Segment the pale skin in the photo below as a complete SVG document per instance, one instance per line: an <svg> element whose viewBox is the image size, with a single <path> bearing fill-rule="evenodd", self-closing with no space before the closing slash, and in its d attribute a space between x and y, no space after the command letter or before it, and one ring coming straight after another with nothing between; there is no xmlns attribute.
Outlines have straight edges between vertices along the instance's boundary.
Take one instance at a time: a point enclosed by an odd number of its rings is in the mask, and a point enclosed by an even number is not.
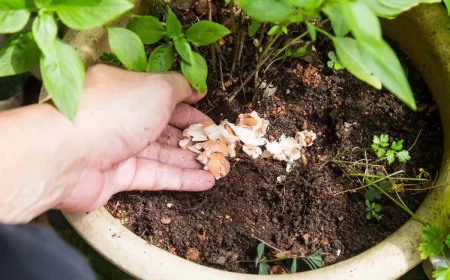
<svg viewBox="0 0 450 280"><path fill-rule="evenodd" d="M87 70L85 84L75 122L71 122L63 116L51 104L38 104L0 113L0 147L1 151L0 170L0 223L25 223L49 209L58 209L69 212L82 212L95 210L105 204L112 195L119 192L136 190L147 191L169 190L174 191L204 191L214 187L215 178L197 162L193 153L178 148L178 142L182 137L182 130L191 124L210 119L204 114L188 105L201 99L204 95L194 91L180 74L172 72L161 74L136 73L104 65L97 65ZM226 163L226 173L230 165Z"/></svg>

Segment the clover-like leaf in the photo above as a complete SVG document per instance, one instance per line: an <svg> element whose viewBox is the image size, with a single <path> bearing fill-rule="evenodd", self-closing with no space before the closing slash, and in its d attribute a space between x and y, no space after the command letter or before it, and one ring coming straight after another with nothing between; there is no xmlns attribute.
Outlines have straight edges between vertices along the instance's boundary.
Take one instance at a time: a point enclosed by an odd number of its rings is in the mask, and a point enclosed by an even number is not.
<svg viewBox="0 0 450 280"><path fill-rule="evenodd" d="M442 228L436 225L428 225L424 227L422 237L421 235L422 241L418 248L421 253L421 258L424 259L438 255L444 247L441 241L442 236L443 232Z"/></svg>

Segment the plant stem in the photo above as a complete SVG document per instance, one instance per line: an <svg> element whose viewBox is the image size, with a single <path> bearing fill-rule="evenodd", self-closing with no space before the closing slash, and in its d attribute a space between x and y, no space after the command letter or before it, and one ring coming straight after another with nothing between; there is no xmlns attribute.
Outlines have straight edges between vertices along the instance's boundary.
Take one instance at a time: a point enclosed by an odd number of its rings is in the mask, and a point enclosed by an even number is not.
<svg viewBox="0 0 450 280"><path fill-rule="evenodd" d="M259 44L258 49L257 51L259 52L260 47L263 43L263 41L264 37L267 24L268 23L264 22L261 31L260 29L260 33Z"/></svg>
<svg viewBox="0 0 450 280"><path fill-rule="evenodd" d="M421 134L422 130L420 130L414 142L411 147L407 150L408 152L412 150L416 144Z"/></svg>
<svg viewBox="0 0 450 280"><path fill-rule="evenodd" d="M229 9L231 21L232 29L232 33L235 34L236 32L235 13L234 15L234 0L231 0L229 3Z"/></svg>
<svg viewBox="0 0 450 280"><path fill-rule="evenodd" d="M443 248L442 250L441 248L441 253L444 258L445 261L447 265L447 267L450 267L450 265L449 261L448 261Z"/></svg>
<svg viewBox="0 0 450 280"><path fill-rule="evenodd" d="M390 176L375 175L371 175L361 174L355 173L357 174L348 174L345 176L354 177L360 177L377 178L387 178ZM409 178L397 177L392 178L394 179L406 181L415 181L428 182L431 181L427 179L415 178ZM405 172L401 170L402 171L397 171L396 173L390 174L392 175L400 173L401 173Z"/></svg>
<svg viewBox="0 0 450 280"><path fill-rule="evenodd" d="M260 70L258 69L262 66L262 62L266 60L264 59L271 47L274 43L274 42L284 33L280 32L277 34L268 41L262 52L260 57L259 58L257 65L257 69Z"/></svg>
<svg viewBox="0 0 450 280"><path fill-rule="evenodd" d="M411 211L407 206L402 204L399 202L384 190L380 187L378 185L374 184L373 186L386 196L392 201L409 214L410 214L412 218L419 222L424 226L428 225L427 224L424 220Z"/></svg>

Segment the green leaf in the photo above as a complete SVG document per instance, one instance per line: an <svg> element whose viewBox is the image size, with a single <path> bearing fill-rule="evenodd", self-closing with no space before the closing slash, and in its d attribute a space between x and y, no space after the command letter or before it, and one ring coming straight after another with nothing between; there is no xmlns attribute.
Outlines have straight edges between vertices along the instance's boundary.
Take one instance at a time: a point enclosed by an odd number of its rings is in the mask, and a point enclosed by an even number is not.
<svg viewBox="0 0 450 280"><path fill-rule="evenodd" d="M388 150L386 154L387 159L389 164L393 163L395 160L395 152L392 150Z"/></svg>
<svg viewBox="0 0 450 280"><path fill-rule="evenodd" d="M443 2L444 2L447 9L449 16L450 14L450 0L443 0ZM437 1L439 0L435 0Z"/></svg>
<svg viewBox="0 0 450 280"><path fill-rule="evenodd" d="M375 204L374 207L374 211L376 212L380 212L382 208L380 204Z"/></svg>
<svg viewBox="0 0 450 280"><path fill-rule="evenodd" d="M346 23L343 14L342 8L342 4L338 2L333 2L329 1L323 9L323 12L327 15L331 22L335 35L339 37L343 37L349 33L350 29Z"/></svg>
<svg viewBox="0 0 450 280"><path fill-rule="evenodd" d="M384 180L378 183L379 187L385 191L387 191L392 187L392 183L388 180Z"/></svg>
<svg viewBox="0 0 450 280"><path fill-rule="evenodd" d="M55 10L62 22L72 29L79 30L85 30L103 25L117 18L124 13L132 8L133 4L127 0L53 0L50 6L50 8Z"/></svg>
<svg viewBox="0 0 450 280"><path fill-rule="evenodd" d="M372 216L371 215L371 211L370 211L366 213L366 220L370 220Z"/></svg>
<svg viewBox="0 0 450 280"><path fill-rule="evenodd" d="M327 65L328 67L333 69L334 65L334 61L331 60L327 62Z"/></svg>
<svg viewBox="0 0 450 280"><path fill-rule="evenodd" d="M32 30L33 36L37 44L43 53L46 55L50 52L54 45L55 40L57 35L58 27L54 18L52 14L42 13L35 19L32 26Z"/></svg>
<svg viewBox="0 0 450 280"><path fill-rule="evenodd" d="M41 71L44 84L55 105L61 112L64 115L71 120L75 119L80 97L83 87L85 75L84 67L76 51L70 46L61 40L55 39L54 52L48 55L41 55L40 66Z"/></svg>
<svg viewBox="0 0 450 280"><path fill-rule="evenodd" d="M52 0L34 0L34 4L35 4L37 8L42 9L40 8L45 8L47 7L51 4Z"/></svg>
<svg viewBox="0 0 450 280"><path fill-rule="evenodd" d="M178 53L182 58L184 60L190 64L192 63L193 57L193 56L190 44L189 43L185 38L175 38L174 40L174 44L175 48Z"/></svg>
<svg viewBox="0 0 450 280"><path fill-rule="evenodd" d="M371 215L377 219L379 222L380 218L379 216L374 210L373 212L372 210Z"/></svg>
<svg viewBox="0 0 450 280"><path fill-rule="evenodd" d="M119 66L122 66L122 64L118 59L115 54L111 53L102 52L104 53L99 57L100 61L109 62L110 62Z"/></svg>
<svg viewBox="0 0 450 280"><path fill-rule="evenodd" d="M197 46L202 46L214 43L221 38L229 34L230 32L226 27L220 24L214 22L208 21L201 21L194 23L186 32L186 38Z"/></svg>
<svg viewBox="0 0 450 280"><path fill-rule="evenodd" d="M442 2L439 0L361 0L368 6L377 14L377 16L388 18L393 18L401 13L410 9L422 3L435 3ZM445 2L449 0L444 0Z"/></svg>
<svg viewBox="0 0 450 280"><path fill-rule="evenodd" d="M0 77L14 75L24 73L30 70L34 65L38 64L40 51L33 38L31 31L23 33L19 33L14 35L6 41L0 49Z"/></svg>
<svg viewBox="0 0 450 280"><path fill-rule="evenodd" d="M360 50L365 63L368 67L381 81L384 86L399 99L402 101L412 109L416 110L415 100L404 71L395 53L386 42L382 41L382 43L378 45L372 44L365 42L359 42ZM338 51L339 58L342 58ZM346 62L343 63L349 68Z"/></svg>
<svg viewBox="0 0 450 280"><path fill-rule="evenodd" d="M450 248L450 234L448 235L447 236L444 241L446 245Z"/></svg>
<svg viewBox="0 0 450 280"><path fill-rule="evenodd" d="M166 44L162 45L161 45L154 49L150 56L147 67L147 72L165 72L169 70L172 66L174 62L174 51L172 45Z"/></svg>
<svg viewBox="0 0 450 280"><path fill-rule="evenodd" d="M432 276L437 280L450 280L450 268L446 267L444 267L438 266L436 270L434 271L433 272Z"/></svg>
<svg viewBox="0 0 450 280"><path fill-rule="evenodd" d="M26 0L4 0L0 2L0 33L14 33L19 31L23 29L27 23L29 19L31 13L29 9L29 5Z"/></svg>
<svg viewBox="0 0 450 280"><path fill-rule="evenodd" d="M267 275L269 274L268 271L270 269L270 265L266 263L260 263L259 268L258 274L261 275Z"/></svg>
<svg viewBox="0 0 450 280"><path fill-rule="evenodd" d="M164 28L157 18L150 16L142 16L138 18L133 20L128 23L127 28L135 33L140 37L141 41L145 44L152 44L157 42L164 37L166 33Z"/></svg>
<svg viewBox="0 0 450 280"><path fill-rule="evenodd" d="M167 36L172 39L178 36L182 31L182 26L180 21L179 21L177 17L171 9L169 7L166 21L166 28Z"/></svg>
<svg viewBox="0 0 450 280"><path fill-rule="evenodd" d="M436 225L431 226L427 225L427 226L423 228L422 241L419 246L419 251L421 251L421 258L424 259L438 255L439 255L444 246L441 241L441 237L443 233L442 228Z"/></svg>
<svg viewBox="0 0 450 280"><path fill-rule="evenodd" d="M393 141L391 145L391 149L397 151L398 151L402 150L403 146L403 140L398 140L400 141Z"/></svg>
<svg viewBox="0 0 450 280"><path fill-rule="evenodd" d="M292 262L291 268L290 270L292 274L296 273L297 271L297 259L293 259Z"/></svg>
<svg viewBox="0 0 450 280"><path fill-rule="evenodd" d="M194 58L191 64L189 64L183 60L181 62L181 69L184 76L193 88L202 93L206 93L206 83L207 75L208 71L206 62L202 56L198 53L194 52L193 53Z"/></svg>
<svg viewBox="0 0 450 280"><path fill-rule="evenodd" d="M273 25L275 26L272 26L270 30L269 30L267 34L270 36L272 36L276 35L282 31L282 30L281 26L277 25Z"/></svg>
<svg viewBox="0 0 450 280"><path fill-rule="evenodd" d="M386 134L381 134L379 140L380 138L380 145L383 147L388 147L389 145L389 136Z"/></svg>
<svg viewBox="0 0 450 280"><path fill-rule="evenodd" d="M365 202L366 206L369 211L371 210L371 206L370 201L366 199Z"/></svg>
<svg viewBox="0 0 450 280"><path fill-rule="evenodd" d="M378 45L382 42L381 26L378 19L374 13L363 3L359 1L342 1L343 7L343 11L345 20L356 40Z"/></svg>
<svg viewBox="0 0 450 280"><path fill-rule="evenodd" d="M322 249L318 249L317 251L309 255L302 259L303 260L309 265L311 269L317 269L322 267L322 257L321 255Z"/></svg>
<svg viewBox="0 0 450 280"><path fill-rule="evenodd" d="M289 19L295 11L291 5L285 1L263 0L236 0L236 1L246 13L250 15L252 19L256 19L265 22L271 22L273 23L283 21Z"/></svg>
<svg viewBox="0 0 450 280"><path fill-rule="evenodd" d="M146 67L146 56L143 43L140 39L136 34L129 30L124 28L110 27L108 30L108 38L110 47L113 52L121 62L126 68L134 71L141 72L145 71Z"/></svg>
<svg viewBox="0 0 450 280"><path fill-rule="evenodd" d="M306 21L305 23L307 28L308 33L309 33L312 40L312 41L316 41L317 36L317 32L314 26L310 22Z"/></svg>
<svg viewBox="0 0 450 280"><path fill-rule="evenodd" d="M411 158L408 151L404 150L403 151L397 152L397 155L399 162L404 163L406 162Z"/></svg>
<svg viewBox="0 0 450 280"><path fill-rule="evenodd" d="M356 40L351 38L341 37L333 37L333 43L336 49L337 54L344 64L349 72L359 79L369 84L377 89L381 89L381 82L378 78L373 75L371 71L366 64L361 54Z"/></svg>
<svg viewBox="0 0 450 280"><path fill-rule="evenodd" d="M288 30L286 26L285 26L280 27L282 28L282 32L287 35L288 34Z"/></svg>
<svg viewBox="0 0 450 280"><path fill-rule="evenodd" d="M252 37L255 35L259 28L261 23L262 22L256 19L252 19L251 25L248 28L248 34L251 38Z"/></svg>
<svg viewBox="0 0 450 280"><path fill-rule="evenodd" d="M262 257L264 252L265 246L265 244L263 243L259 243L257 247L257 257L260 261Z"/></svg>
<svg viewBox="0 0 450 280"><path fill-rule="evenodd" d="M371 187L365 192L364 197L365 199L369 201L374 201L376 199L381 199L382 195L379 190L372 187Z"/></svg>

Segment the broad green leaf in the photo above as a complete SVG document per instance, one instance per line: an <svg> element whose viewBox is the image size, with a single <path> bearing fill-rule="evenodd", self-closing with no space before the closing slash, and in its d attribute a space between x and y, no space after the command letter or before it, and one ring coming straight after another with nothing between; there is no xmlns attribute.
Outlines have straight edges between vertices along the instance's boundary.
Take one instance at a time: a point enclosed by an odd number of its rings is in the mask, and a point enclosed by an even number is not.
<svg viewBox="0 0 450 280"><path fill-rule="evenodd" d="M29 3L25 0L4 0L0 2L0 33L14 33L19 31L23 29L27 23L29 19L31 13L29 9L30 7Z"/></svg>
<svg viewBox="0 0 450 280"><path fill-rule="evenodd" d="M260 263L258 273L260 275L268 275L269 273L268 271L270 267L270 265L266 263Z"/></svg>
<svg viewBox="0 0 450 280"><path fill-rule="evenodd" d="M282 32L287 35L288 34L288 30L286 26L282 26Z"/></svg>
<svg viewBox="0 0 450 280"><path fill-rule="evenodd" d="M236 2L241 6L244 11L251 16L252 19L256 19L265 22L269 22L274 23L283 21L288 20L295 11L291 5L285 1L273 0L237 0Z"/></svg>
<svg viewBox="0 0 450 280"><path fill-rule="evenodd" d="M182 31L182 26L180 22L177 17L171 9L169 7L166 21L166 28L167 36L173 39L174 38L178 36Z"/></svg>
<svg viewBox="0 0 450 280"><path fill-rule="evenodd" d="M299 7L308 10L313 10L318 8L323 1L324 0L284 0L288 3L296 7Z"/></svg>
<svg viewBox="0 0 450 280"><path fill-rule="evenodd" d="M147 67L147 72L165 72L169 70L172 66L174 62L174 51L172 45L166 44L162 45L161 45L154 49L150 56Z"/></svg>
<svg viewBox="0 0 450 280"><path fill-rule="evenodd" d="M178 53L182 58L184 60L190 64L192 63L193 57L193 56L190 44L189 43L185 38L175 38L174 40L174 44L175 48Z"/></svg>
<svg viewBox="0 0 450 280"><path fill-rule="evenodd" d="M291 270L290 270L292 274L296 273L297 271L297 259L293 259L292 261Z"/></svg>
<svg viewBox="0 0 450 280"><path fill-rule="evenodd" d="M443 232L442 228L436 225L431 226L427 225L427 226L423 228L422 241L419 245L419 251L421 251L421 256L423 260L429 257L433 257L439 255L444 246L441 241L442 236Z"/></svg>
<svg viewBox="0 0 450 280"><path fill-rule="evenodd" d="M279 25L275 25L273 26L272 26L270 30L269 30L267 34L270 36L272 36L276 35L282 31L282 29Z"/></svg>
<svg viewBox="0 0 450 280"><path fill-rule="evenodd" d="M316 41L317 35L316 28L315 30L314 24L313 26L310 22L306 21L305 23L307 28L308 33L309 33L312 40L312 41Z"/></svg>
<svg viewBox="0 0 450 280"><path fill-rule="evenodd" d="M103 25L115 19L133 7L133 4L127 0L53 0L50 6L50 8L55 10L63 23L69 27L76 30L85 30Z"/></svg>
<svg viewBox="0 0 450 280"><path fill-rule="evenodd" d="M373 75L371 71L366 64L361 54L356 40L351 38L341 37L333 37L333 42L336 49L336 53L340 59L346 67L349 72L359 79L369 84L377 89L381 89L381 82L378 78Z"/></svg>
<svg viewBox="0 0 450 280"><path fill-rule="evenodd" d="M379 45L382 41L382 37L381 28L378 18L376 16L364 3L356 1L343 1L343 13L347 26L349 26L354 37L359 41L363 41L368 42Z"/></svg>
<svg viewBox="0 0 450 280"><path fill-rule="evenodd" d="M446 6L447 10L450 16L450 0L443 0ZM435 0L437 1L439 0Z"/></svg>
<svg viewBox="0 0 450 280"><path fill-rule="evenodd" d="M24 73L30 70L34 65L38 64L40 51L32 36L32 31L27 31L29 32L15 34L4 43L0 50L0 77L5 76L9 76Z"/></svg>
<svg viewBox="0 0 450 280"><path fill-rule="evenodd" d="M402 150L403 146L403 140L398 140L400 141L393 141L391 145L391 149L397 151L398 151Z"/></svg>
<svg viewBox="0 0 450 280"><path fill-rule="evenodd" d="M136 19L130 21L128 25L127 24L127 29L131 30L139 36L141 40L145 44L152 44L157 42L164 37L166 33L164 28L157 18L150 16L143 16Z"/></svg>
<svg viewBox="0 0 450 280"><path fill-rule="evenodd" d="M197 46L202 46L214 43L221 38L229 34L230 32L226 27L220 24L214 22L208 21L201 21L194 23L186 32L186 38Z"/></svg>
<svg viewBox="0 0 450 280"><path fill-rule="evenodd" d="M204 58L197 52L193 52L193 60L191 64L189 64L183 60L181 62L181 69L184 76L193 88L202 93L206 93L206 83L207 75L208 71L206 62Z"/></svg>
<svg viewBox="0 0 450 280"><path fill-rule="evenodd" d="M37 8L42 9L40 8L45 8L47 7L51 4L52 0L34 0L34 4L35 4Z"/></svg>
<svg viewBox="0 0 450 280"><path fill-rule="evenodd" d="M397 153L398 161L402 163L403 163L407 162L410 158L409 152L405 150L401 151Z"/></svg>
<svg viewBox="0 0 450 280"><path fill-rule="evenodd" d="M259 28L261 23L262 22L256 19L252 19L251 25L248 28L248 34L251 38L252 37L255 35Z"/></svg>
<svg viewBox="0 0 450 280"><path fill-rule="evenodd" d="M259 243L257 247L257 257L259 261L262 257L264 252L265 246L265 244L263 243Z"/></svg>
<svg viewBox="0 0 450 280"><path fill-rule="evenodd" d="M327 62L327 66L330 68L334 68L334 61L331 60Z"/></svg>
<svg viewBox="0 0 450 280"><path fill-rule="evenodd" d="M78 55L74 49L63 41L56 38L53 51L55 51L48 55L41 55L40 65L43 81L49 95L51 96L52 100L61 113L71 120L75 119L80 97L82 90L85 76L84 67Z"/></svg>
<svg viewBox="0 0 450 280"><path fill-rule="evenodd" d="M377 45L359 41L359 45L363 60L372 73L380 79L383 86L387 88L388 90L412 109L416 111L416 106L414 97L404 71L395 53L389 45L384 41ZM338 52L338 56L342 59L341 55ZM343 61L345 65L349 68L345 61Z"/></svg>
<svg viewBox="0 0 450 280"><path fill-rule="evenodd" d="M32 30L33 36L37 44L43 53L46 55L50 52L54 45L55 40L57 35L58 27L54 18L52 14L42 13L35 19L32 26Z"/></svg>
<svg viewBox="0 0 450 280"><path fill-rule="evenodd" d="M323 12L327 15L331 22L335 35L339 37L343 37L349 33L350 29L346 23L343 14L342 8L342 4L338 2L328 2L324 8L323 7Z"/></svg>
<svg viewBox="0 0 450 280"><path fill-rule="evenodd" d="M368 7L377 14L377 16L388 18L393 18L401 13L410 9L422 3L438 3L442 0L362 0ZM450 0L444 0L445 2Z"/></svg>
<svg viewBox="0 0 450 280"><path fill-rule="evenodd" d="M393 163L395 160L395 152L392 150L388 150L386 154L387 159L389 164Z"/></svg>
<svg viewBox="0 0 450 280"><path fill-rule="evenodd" d="M138 36L130 30L123 28L110 27L108 30L108 38L110 47L113 52L125 67L129 69L134 71L141 72L145 71L146 67L146 56L144 46L142 42Z"/></svg>
<svg viewBox="0 0 450 280"><path fill-rule="evenodd" d="M444 267L438 266L436 270L434 271L433 272L432 276L437 280L450 280L450 268L448 267Z"/></svg>

